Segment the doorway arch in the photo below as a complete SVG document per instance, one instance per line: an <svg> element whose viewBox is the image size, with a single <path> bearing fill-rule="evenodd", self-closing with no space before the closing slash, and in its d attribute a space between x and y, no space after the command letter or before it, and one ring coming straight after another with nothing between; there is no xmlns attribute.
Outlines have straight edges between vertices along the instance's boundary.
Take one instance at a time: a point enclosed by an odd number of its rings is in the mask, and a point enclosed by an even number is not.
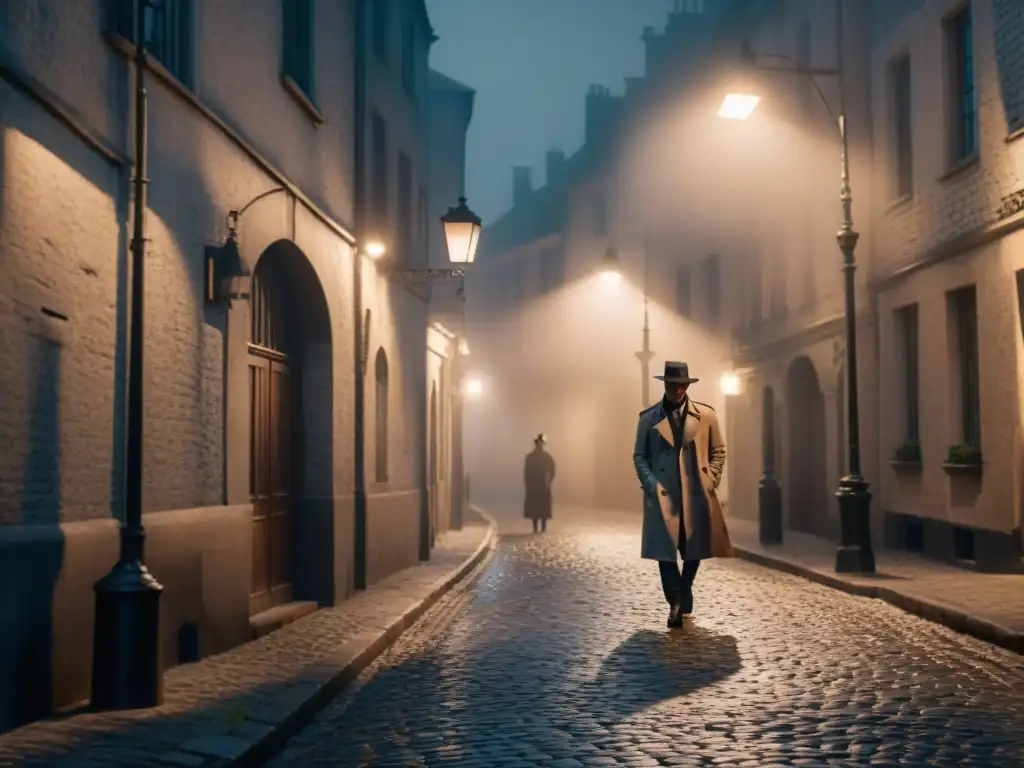
<svg viewBox="0 0 1024 768"><path fill-rule="evenodd" d="M249 443L249 496L252 507L252 563L249 608L251 616L295 599L322 599L330 586L314 584L302 561L316 561L332 555L309 547L312 541L329 539L308 529L302 510L307 499L333 495L332 396L333 379L330 329L325 296L315 271L302 252L290 241L278 241L267 248L256 263L251 279L248 345ZM303 558L294 557L297 550L303 551Z"/></svg>
<svg viewBox="0 0 1024 768"><path fill-rule="evenodd" d="M787 464L788 486L788 522L791 529L806 533L814 533L825 521L825 490L827 483L825 412L824 398L813 363L804 355L793 360L787 373L786 390L786 403L788 415L788 460Z"/></svg>

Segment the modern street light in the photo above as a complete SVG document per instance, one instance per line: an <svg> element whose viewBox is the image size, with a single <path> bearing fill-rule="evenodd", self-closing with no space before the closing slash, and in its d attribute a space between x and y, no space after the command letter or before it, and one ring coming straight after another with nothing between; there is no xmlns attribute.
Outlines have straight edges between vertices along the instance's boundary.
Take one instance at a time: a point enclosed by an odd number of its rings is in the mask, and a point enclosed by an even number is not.
<svg viewBox="0 0 1024 768"><path fill-rule="evenodd" d="M837 56L839 64L835 69L819 69L804 67L787 55L758 56L748 46L744 46L743 55L750 66L756 69L794 74L807 77L824 105L838 125L841 153L840 199L842 211L842 220L836 238L842 255L842 270L844 274L845 366L847 399L848 473L839 481L835 495L839 503L841 536L836 555L835 570L840 573L875 573L875 562L870 533L870 512L871 496L868 483L862 475L860 464L855 287L855 250L859 237L852 220L852 196L850 184L844 79L842 71L843 49L842 4L839 0L837 15ZM754 112L761 98L752 94L731 93L726 95L719 112L720 116L733 119L746 119ZM839 82L839 115L834 113L815 79L818 75L837 77ZM787 61L785 66L761 64L759 58L771 58Z"/></svg>

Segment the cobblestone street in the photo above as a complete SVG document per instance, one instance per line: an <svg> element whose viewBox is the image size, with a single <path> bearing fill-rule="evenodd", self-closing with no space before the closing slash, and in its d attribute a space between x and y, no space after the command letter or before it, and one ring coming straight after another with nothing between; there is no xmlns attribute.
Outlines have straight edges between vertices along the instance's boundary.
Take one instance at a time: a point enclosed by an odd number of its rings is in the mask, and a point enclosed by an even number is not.
<svg viewBox="0 0 1024 768"><path fill-rule="evenodd" d="M695 585L695 619L682 630L667 630L656 565L638 559L638 526L619 519L573 525L558 521L547 535L505 534L492 561L477 582L445 599L277 756L272 766L559 766L845 765L1024 766L1024 658L906 614L879 600L856 597L738 560L705 562Z"/></svg>

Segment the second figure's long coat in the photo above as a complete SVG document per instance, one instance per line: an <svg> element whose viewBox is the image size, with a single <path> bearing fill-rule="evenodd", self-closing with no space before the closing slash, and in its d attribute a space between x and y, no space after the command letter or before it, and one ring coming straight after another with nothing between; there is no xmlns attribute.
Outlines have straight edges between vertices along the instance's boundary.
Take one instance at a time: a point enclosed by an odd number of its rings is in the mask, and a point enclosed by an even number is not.
<svg viewBox="0 0 1024 768"><path fill-rule="evenodd" d="M524 464L525 497L524 502L524 517L535 520L546 520L552 518L552 490L551 485L555 477L556 467L553 457L541 448L527 454Z"/></svg>
<svg viewBox="0 0 1024 768"><path fill-rule="evenodd" d="M640 413L634 451L634 466L644 492L641 558L674 562L680 550L686 560L700 560L715 557L732 557L733 552L717 490L723 474L726 451L716 413L711 406L687 399L681 432L685 450L676 451L671 424L661 402ZM694 487L687 469L689 451L694 451L698 487ZM678 547L681 511L686 534L685 547Z"/></svg>

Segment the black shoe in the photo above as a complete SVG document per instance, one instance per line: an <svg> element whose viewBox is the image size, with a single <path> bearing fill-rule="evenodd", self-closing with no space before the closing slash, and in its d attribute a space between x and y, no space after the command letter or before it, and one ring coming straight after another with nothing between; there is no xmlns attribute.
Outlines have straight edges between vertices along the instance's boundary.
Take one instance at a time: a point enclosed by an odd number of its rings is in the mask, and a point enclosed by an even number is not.
<svg viewBox="0 0 1024 768"><path fill-rule="evenodd" d="M683 627L683 619L682 606L678 605L672 605L667 622L667 626L670 628Z"/></svg>
<svg viewBox="0 0 1024 768"><path fill-rule="evenodd" d="M680 607L682 615L691 615L693 611L693 601L692 586L689 586L684 590L682 603Z"/></svg>

